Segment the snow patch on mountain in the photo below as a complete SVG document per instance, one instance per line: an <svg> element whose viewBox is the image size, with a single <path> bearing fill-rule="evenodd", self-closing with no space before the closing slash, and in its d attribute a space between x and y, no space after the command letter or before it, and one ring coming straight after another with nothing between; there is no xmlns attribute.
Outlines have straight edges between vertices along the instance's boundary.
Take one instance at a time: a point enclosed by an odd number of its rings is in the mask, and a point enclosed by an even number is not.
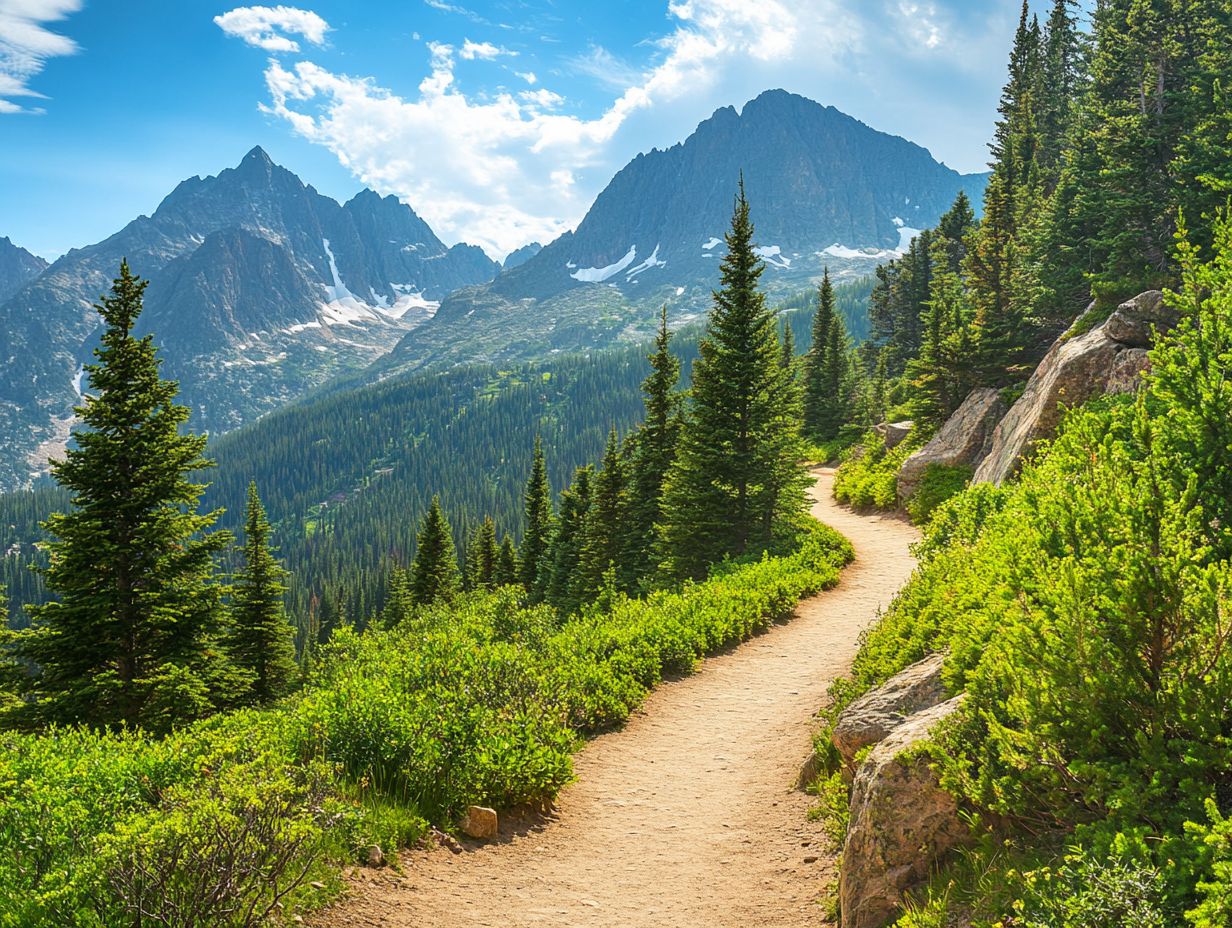
<svg viewBox="0 0 1232 928"><path fill-rule="evenodd" d="M782 255L780 246L775 245L773 246L760 246L753 249L754 254L766 261L770 265L781 268L790 268L791 264L791 259Z"/></svg>
<svg viewBox="0 0 1232 928"><path fill-rule="evenodd" d="M643 271L658 267L666 266L666 261L659 260L658 256L660 247L657 243L652 253L645 261L627 271L626 279L631 280Z"/></svg>
<svg viewBox="0 0 1232 928"><path fill-rule="evenodd" d="M625 256L615 263L602 268L579 268L570 275L573 279L583 282L603 282L628 268L636 258L636 245L631 245Z"/></svg>
<svg viewBox="0 0 1232 928"><path fill-rule="evenodd" d="M85 372L82 364L79 368L72 380L73 387L78 398L83 398L83 389L82 385Z"/></svg>
<svg viewBox="0 0 1232 928"><path fill-rule="evenodd" d="M702 245L703 250L709 251L718 245L722 243L722 239L716 237L712 237Z"/></svg>

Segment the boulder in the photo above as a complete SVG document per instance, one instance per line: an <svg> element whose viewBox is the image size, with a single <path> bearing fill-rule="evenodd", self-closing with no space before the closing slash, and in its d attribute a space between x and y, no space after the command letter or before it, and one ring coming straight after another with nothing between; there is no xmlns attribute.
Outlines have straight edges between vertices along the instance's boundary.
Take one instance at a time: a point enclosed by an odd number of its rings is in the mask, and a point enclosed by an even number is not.
<svg viewBox="0 0 1232 928"><path fill-rule="evenodd" d="M1179 320L1179 314L1165 303L1164 294L1157 290L1145 292L1120 305L1105 322L1103 328L1108 336L1119 343L1132 347L1145 349L1151 347L1153 330L1166 331L1174 326Z"/></svg>
<svg viewBox="0 0 1232 928"><path fill-rule="evenodd" d="M1122 304L1103 324L1084 334L1076 335L1072 330L1058 339L1032 375L1023 394L995 428L989 452L976 469L972 482L1000 484L1014 475L1035 443L1054 434L1066 408L1072 408L1110 391L1136 389L1139 375L1146 365L1145 345L1149 345L1153 329L1163 331L1175 324L1177 315L1165 305L1159 291L1150 291Z"/></svg>
<svg viewBox="0 0 1232 928"><path fill-rule="evenodd" d="M470 837L483 840L489 840L497 837L499 829L497 812L490 808L475 806L469 806L460 826L462 831Z"/></svg>
<svg viewBox="0 0 1232 928"><path fill-rule="evenodd" d="M990 451L994 430L1008 409L999 390L992 388L977 388L971 392L959 407L927 444L907 458L900 470L897 482L900 501L904 502L914 495L920 480L930 465L976 467Z"/></svg>
<svg viewBox="0 0 1232 928"><path fill-rule="evenodd" d="M886 450L891 450L899 445L907 437L914 425L911 419L893 423L881 423L875 426L874 430L882 437Z"/></svg>
<svg viewBox="0 0 1232 928"><path fill-rule="evenodd" d="M362 858L368 867L382 867L385 863L385 856L380 846L374 844L366 847Z"/></svg>
<svg viewBox="0 0 1232 928"><path fill-rule="evenodd" d="M855 755L865 747L882 741L909 717L944 700L946 695L941 675L944 656L937 652L911 665L849 705L840 715L831 734L832 741L848 768L852 766Z"/></svg>
<svg viewBox="0 0 1232 928"><path fill-rule="evenodd" d="M852 791L849 827L843 851L839 892L842 928L880 928L896 915L906 891L926 880L934 867L949 851L969 841L970 832L959 816L956 800L939 786L927 755L915 749L927 742L938 724L956 713L964 697L959 696L909 717L872 750L855 775Z"/></svg>

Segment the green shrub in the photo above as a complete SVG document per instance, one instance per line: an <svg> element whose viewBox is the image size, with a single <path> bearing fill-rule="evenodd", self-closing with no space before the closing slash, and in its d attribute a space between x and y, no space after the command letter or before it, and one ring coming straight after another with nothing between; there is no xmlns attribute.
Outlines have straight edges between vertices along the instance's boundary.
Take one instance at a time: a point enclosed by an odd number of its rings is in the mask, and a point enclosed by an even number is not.
<svg viewBox="0 0 1232 928"><path fill-rule="evenodd" d="M913 522L919 525L927 524L938 507L962 491L970 482L974 470L967 466L948 466L931 463L922 474L916 490L907 502L907 510Z"/></svg>
<svg viewBox="0 0 1232 928"><path fill-rule="evenodd" d="M894 449L887 450L881 437L873 430L845 454L835 475L834 494L836 499L855 508L875 508L884 510L897 508L897 476L903 462L920 444L920 439L914 431Z"/></svg>

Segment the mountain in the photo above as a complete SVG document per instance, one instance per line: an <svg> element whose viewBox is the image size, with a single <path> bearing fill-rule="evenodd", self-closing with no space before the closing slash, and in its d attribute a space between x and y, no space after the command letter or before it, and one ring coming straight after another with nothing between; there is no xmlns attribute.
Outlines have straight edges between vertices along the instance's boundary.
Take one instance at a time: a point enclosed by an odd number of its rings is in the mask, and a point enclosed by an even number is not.
<svg viewBox="0 0 1232 928"><path fill-rule="evenodd" d="M838 280L865 275L906 247L916 231L934 225L962 189L979 205L988 175L962 175L936 161L927 150L901 138L879 132L835 109L780 90L771 90L737 109L720 108L681 144L637 156L610 181L575 231L566 233L522 263L509 262L493 282L459 291L444 301L436 317L374 366L374 377L434 363L531 357L548 351L589 348L615 339L647 335L662 304L674 321L687 321L705 311L715 285L737 185L743 177L767 270L762 285L770 295L787 295L813 285L827 266Z"/></svg>
<svg viewBox="0 0 1232 928"><path fill-rule="evenodd" d="M542 244L538 242L533 242L513 251L506 257L502 265L503 270L508 270L520 266L538 254L543 248Z"/></svg>
<svg viewBox="0 0 1232 928"><path fill-rule="evenodd" d="M45 260L16 245L7 237L0 237L0 301L4 300L42 273L49 266Z"/></svg>
<svg viewBox="0 0 1232 928"><path fill-rule="evenodd" d="M44 469L47 458L64 447L82 384L81 365L89 359L99 328L92 304L107 290L123 258L149 283L140 329L156 333L168 374L179 380L196 428L223 433L278 406L335 375L365 367L431 316L442 298L457 288L489 281L500 268L477 247L461 244L448 249L414 211L394 198L363 191L344 204L324 196L275 163L258 146L236 166L212 177L187 179L165 198L151 217L142 216L99 244L71 251L0 303L0 332L9 349L0 373L0 433L8 436L0 448L0 487L20 486Z"/></svg>

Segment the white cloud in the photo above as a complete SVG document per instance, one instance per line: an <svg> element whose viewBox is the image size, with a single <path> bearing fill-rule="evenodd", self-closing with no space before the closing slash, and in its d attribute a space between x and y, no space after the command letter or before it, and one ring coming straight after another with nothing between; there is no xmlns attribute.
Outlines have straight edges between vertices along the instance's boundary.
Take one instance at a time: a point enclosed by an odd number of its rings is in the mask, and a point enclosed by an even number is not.
<svg viewBox="0 0 1232 928"><path fill-rule="evenodd" d="M498 257L531 240L547 241L576 224L610 176L640 150L673 144L719 106L743 103L767 88L782 87L837 107L881 129L914 139L971 171L982 162L1018 0L992 0L980 16L955 0L760 0L666 0L668 34L642 44L651 52L640 64L629 64L596 45L580 58L558 58L570 76L591 78L584 99L543 84L532 72L513 72L534 89L460 88L454 74L461 61L489 57L504 50L485 42L428 43L429 65L415 93L394 93L375 76L335 73L310 60L268 63L266 111L281 118L299 135L330 150L362 182L382 193L393 193L411 203L446 241L470 240ZM459 14L466 9L441 0L424 0L430 6Z"/></svg>
<svg viewBox="0 0 1232 928"><path fill-rule="evenodd" d="M299 36L317 46L322 45L330 28L324 19L314 12L282 5L275 7L257 6L236 8L214 17L214 21L226 34L240 38L248 44L270 52L300 52L300 44L290 36Z"/></svg>
<svg viewBox="0 0 1232 928"><path fill-rule="evenodd" d="M460 52L460 57L466 60L480 59L485 60L492 60L503 55L515 55L516 53L488 42L475 42L466 38Z"/></svg>
<svg viewBox="0 0 1232 928"><path fill-rule="evenodd" d="M46 28L44 24L59 21L81 9L82 0L0 0L0 114L41 113L42 108L22 106L7 97L40 98L44 96L29 86L29 81L42 71L47 59L76 53L80 49L72 39Z"/></svg>
<svg viewBox="0 0 1232 928"><path fill-rule="evenodd" d="M578 222L596 191L593 179L606 180L612 140L632 115L699 90L715 81L723 61L767 62L786 53L797 40L796 18L783 0L766 0L755 6L740 0L686 0L668 5L677 28L658 42L657 61L595 117L584 118L555 111L565 100L550 89L472 97L458 90L454 82L455 48L447 44L429 43L430 73L420 82L418 99L396 96L372 79L333 73L308 60L288 68L273 60L267 68L268 111L286 120L297 133L328 148L368 186L406 198L445 238L466 239L500 256L530 240L546 241Z"/></svg>

